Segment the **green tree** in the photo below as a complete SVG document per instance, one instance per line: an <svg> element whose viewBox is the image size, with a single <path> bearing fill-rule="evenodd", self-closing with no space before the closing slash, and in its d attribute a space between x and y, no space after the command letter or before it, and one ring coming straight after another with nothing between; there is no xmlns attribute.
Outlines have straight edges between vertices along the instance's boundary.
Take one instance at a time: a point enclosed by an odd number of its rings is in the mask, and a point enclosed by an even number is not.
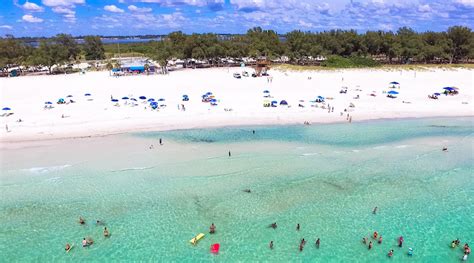
<svg viewBox="0 0 474 263"><path fill-rule="evenodd" d="M84 39L85 42L83 46L83 50L85 54L85 59L88 60L100 60L105 58L105 53L103 45L101 40L99 36L86 36Z"/></svg>
<svg viewBox="0 0 474 263"><path fill-rule="evenodd" d="M66 47L62 45L56 43L51 40L44 40L40 42L39 47L34 51L29 60L30 64L37 65L41 65L47 67L50 74L52 73L52 67L55 65L59 66L65 62L67 62L69 58L68 55L68 51Z"/></svg>
<svg viewBox="0 0 474 263"><path fill-rule="evenodd" d="M67 48L68 56L67 54L69 61L73 61L77 59L80 53L80 49L77 43L73 37L71 35L67 34L58 34L53 40L57 43L55 44L62 45L66 50Z"/></svg>
<svg viewBox="0 0 474 263"><path fill-rule="evenodd" d="M0 39L0 68L4 68L10 65L20 65L24 64L31 53L33 48L27 46L12 36L8 36L4 39Z"/></svg>
<svg viewBox="0 0 474 263"><path fill-rule="evenodd" d="M447 36L449 40L450 48L450 63L454 62L458 62L460 60L467 58L468 54L473 51L470 50L472 38L471 33L471 29L467 27L459 26L454 26L447 29Z"/></svg>

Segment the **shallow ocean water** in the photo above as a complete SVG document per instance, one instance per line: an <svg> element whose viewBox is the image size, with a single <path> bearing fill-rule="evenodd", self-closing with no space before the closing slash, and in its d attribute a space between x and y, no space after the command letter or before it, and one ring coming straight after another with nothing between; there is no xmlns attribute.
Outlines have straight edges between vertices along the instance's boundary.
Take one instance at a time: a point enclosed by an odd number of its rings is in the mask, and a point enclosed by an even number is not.
<svg viewBox="0 0 474 263"><path fill-rule="evenodd" d="M295 126L242 127L145 133L56 142L2 151L0 183L0 249L3 262L22 261L90 261L143 260L185 262L370 262L387 260L387 252L392 248L396 251L392 261L439 262L458 262L462 255L461 249L450 249L450 242L457 238L472 245L474 234L474 118L434 118L430 119L387 120L342 124ZM361 242L362 237L370 235L376 230L385 238L381 246L374 241L374 248L370 251ZM103 220L112 233L110 238L102 238L102 227L93 224L96 219ZM190 244L189 240L201 231L207 235L195 247ZM96 241L89 249L80 247L81 238L88 236ZM219 255L209 254L209 246L214 243L221 243ZM308 241L302 253L297 250L301 237ZM217 234L207 234L211 222L217 225ZM63 251L66 241L75 245L69 254ZM401 234L406 241L400 249L396 240ZM81 215L88 221L84 227L76 222ZM406 255L408 247L414 248L414 256L410 258ZM317 237L321 238L321 248L317 249L314 244ZM279 223L276 230L267 227L272 222ZM269 240L274 240L274 250L268 249ZM372 215L372 209L379 206L378 214ZM158 138L163 138L165 144L159 147ZM296 231L296 223L301 223L301 231ZM448 146L449 152L441 152L443 146Z"/></svg>

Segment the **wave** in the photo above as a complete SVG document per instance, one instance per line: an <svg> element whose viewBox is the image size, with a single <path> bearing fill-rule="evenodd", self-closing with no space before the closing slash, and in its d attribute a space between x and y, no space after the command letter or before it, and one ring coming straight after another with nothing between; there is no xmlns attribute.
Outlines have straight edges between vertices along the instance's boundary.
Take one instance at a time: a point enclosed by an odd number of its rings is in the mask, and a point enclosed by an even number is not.
<svg viewBox="0 0 474 263"><path fill-rule="evenodd" d="M111 172L119 172L134 171L138 171L147 170L155 168L155 166L152 166L148 167L138 167L126 168L115 170L111 170Z"/></svg>
<svg viewBox="0 0 474 263"><path fill-rule="evenodd" d="M59 171L72 166L73 165L67 164L63 165L56 166L40 167L33 167L25 169L22 169L22 171L24 171L32 173L41 174L50 172Z"/></svg>
<svg viewBox="0 0 474 263"><path fill-rule="evenodd" d="M302 156L311 156L318 155L321 153L303 153Z"/></svg>

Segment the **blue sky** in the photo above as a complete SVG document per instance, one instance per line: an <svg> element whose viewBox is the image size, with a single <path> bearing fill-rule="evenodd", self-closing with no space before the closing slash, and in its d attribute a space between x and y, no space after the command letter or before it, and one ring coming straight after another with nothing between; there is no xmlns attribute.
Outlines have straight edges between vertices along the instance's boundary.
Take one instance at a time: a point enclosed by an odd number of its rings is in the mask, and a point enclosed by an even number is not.
<svg viewBox="0 0 474 263"><path fill-rule="evenodd" d="M60 33L69 33L75 35L97 34L110 35L164 34L179 30L188 33L214 32L219 33L245 33L248 28L260 26L266 29L273 29L280 33L284 33L296 29L307 31L320 31L332 29L355 29L361 32L368 30L395 30L402 26L408 26L418 31L442 31L453 25L462 25L474 28L474 0L271 0L95 0L0 0L0 35L11 34L18 36L50 36Z"/></svg>

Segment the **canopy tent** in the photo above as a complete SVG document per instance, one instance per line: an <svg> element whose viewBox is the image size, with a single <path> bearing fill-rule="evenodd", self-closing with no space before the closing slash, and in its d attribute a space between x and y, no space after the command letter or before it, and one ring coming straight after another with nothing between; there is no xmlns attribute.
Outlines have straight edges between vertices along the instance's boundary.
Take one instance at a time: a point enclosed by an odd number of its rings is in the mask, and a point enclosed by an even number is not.
<svg viewBox="0 0 474 263"><path fill-rule="evenodd" d="M154 98L150 98L149 97L148 102L152 102L156 100Z"/></svg>
<svg viewBox="0 0 474 263"><path fill-rule="evenodd" d="M65 97L69 98L73 97L73 95L68 95Z"/></svg>
<svg viewBox="0 0 474 263"><path fill-rule="evenodd" d="M280 105L288 105L288 104L286 100L282 100L281 102L280 100Z"/></svg>
<svg viewBox="0 0 474 263"><path fill-rule="evenodd" d="M1 110L6 111L11 111L11 108L7 107L5 107Z"/></svg>
<svg viewBox="0 0 474 263"><path fill-rule="evenodd" d="M164 98L160 98L160 99L157 100L159 101L165 101L165 99Z"/></svg>
<svg viewBox="0 0 474 263"><path fill-rule="evenodd" d="M397 81L393 81L389 83L389 88L400 88L400 83L396 82Z"/></svg>

